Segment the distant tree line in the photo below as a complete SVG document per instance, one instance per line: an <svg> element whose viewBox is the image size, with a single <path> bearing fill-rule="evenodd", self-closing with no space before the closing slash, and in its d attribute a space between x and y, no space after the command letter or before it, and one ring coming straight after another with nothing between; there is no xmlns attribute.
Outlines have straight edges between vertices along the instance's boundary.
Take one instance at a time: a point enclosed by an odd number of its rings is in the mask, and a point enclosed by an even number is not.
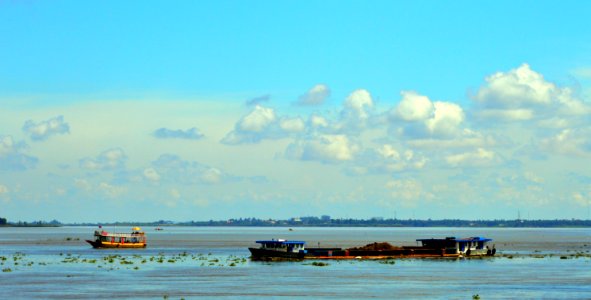
<svg viewBox="0 0 591 300"><path fill-rule="evenodd" d="M100 225L111 226L247 226L270 227L496 227L501 228L505 227L509 228L530 227L548 228L557 227L591 227L591 220L567 219L543 220L526 220L522 219L510 220L499 219L491 220L472 220L450 219L433 220L431 219L424 220L412 219L393 219L375 218L367 219L339 218L335 219L325 215L320 217L311 216L294 218L283 220L251 218L243 218L223 220L196 221L176 222L164 220L160 220L152 222L123 222L101 223L73 223L63 224L56 220L49 221L17 222L7 222L6 218L0 218L0 225L9 226L27 227L58 226L66 225L71 226L96 226Z"/></svg>
<svg viewBox="0 0 591 300"><path fill-rule="evenodd" d="M6 218L0 218L0 226L22 227L55 227L62 226L62 225L59 221L55 220L49 221L50 222L44 221L36 221L28 222L24 221L12 222L8 222Z"/></svg>

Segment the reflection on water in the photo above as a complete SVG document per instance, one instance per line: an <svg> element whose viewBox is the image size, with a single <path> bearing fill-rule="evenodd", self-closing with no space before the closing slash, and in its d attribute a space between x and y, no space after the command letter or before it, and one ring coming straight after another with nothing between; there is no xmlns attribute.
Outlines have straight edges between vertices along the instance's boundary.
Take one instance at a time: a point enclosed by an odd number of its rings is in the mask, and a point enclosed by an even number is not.
<svg viewBox="0 0 591 300"><path fill-rule="evenodd" d="M61 227L57 228L0 228L0 298L88 299L103 298L154 298L235 297L240 296L249 298L274 297L348 298L352 299L387 298L469 299L477 293L482 299L531 298L591 298L591 252L591 229L415 228L295 228L292 232L288 228L218 227L165 227L163 231L156 231L152 228L144 228L148 236L148 249L100 250L93 249L83 240L90 239L95 228L87 227ZM405 259L390 261L329 261L327 266L315 266L311 261L270 263L249 261L247 247L253 246L256 239L281 238L307 240L308 246L339 247L353 247L377 241L386 241L396 245L415 245L417 238L440 238L447 236L467 237L482 236L493 238L500 255L494 258L474 259ZM129 228L104 228L110 231L127 232Z"/></svg>

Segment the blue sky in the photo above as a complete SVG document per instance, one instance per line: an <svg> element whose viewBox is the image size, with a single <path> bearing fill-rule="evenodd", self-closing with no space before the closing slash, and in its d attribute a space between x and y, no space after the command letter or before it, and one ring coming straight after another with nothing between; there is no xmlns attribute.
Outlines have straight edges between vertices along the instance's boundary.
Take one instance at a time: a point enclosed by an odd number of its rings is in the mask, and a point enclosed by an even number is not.
<svg viewBox="0 0 591 300"><path fill-rule="evenodd" d="M586 21L590 5L584 1L408 2L384 1L197 1L100 1L4 1L0 3L0 215L13 220L56 219L69 222L171 219L180 221L245 217L278 218L326 214L336 217L513 218L520 213L531 218L588 218L591 198L591 108L591 34Z"/></svg>

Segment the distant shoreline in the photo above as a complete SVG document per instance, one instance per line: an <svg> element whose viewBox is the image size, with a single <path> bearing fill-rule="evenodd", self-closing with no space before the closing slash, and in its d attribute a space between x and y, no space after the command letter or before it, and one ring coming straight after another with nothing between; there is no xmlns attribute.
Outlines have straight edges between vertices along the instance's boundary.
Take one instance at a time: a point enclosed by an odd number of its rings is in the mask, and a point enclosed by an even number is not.
<svg viewBox="0 0 591 300"><path fill-rule="evenodd" d="M390 228L403 227L419 228L424 227L445 227L468 228L586 228L591 227L591 220L566 219L546 220L465 220L445 219L441 220L389 219L325 219L314 217L306 217L302 218L295 218L288 220L265 220L253 218L221 220L175 222L162 220L151 222L104 222L96 223L92 222L76 223L61 223L55 220L50 222L39 221L31 222L9 222L5 224L0 224L0 227L49 227L72 226L143 226L166 227L176 226L215 227L386 227Z"/></svg>

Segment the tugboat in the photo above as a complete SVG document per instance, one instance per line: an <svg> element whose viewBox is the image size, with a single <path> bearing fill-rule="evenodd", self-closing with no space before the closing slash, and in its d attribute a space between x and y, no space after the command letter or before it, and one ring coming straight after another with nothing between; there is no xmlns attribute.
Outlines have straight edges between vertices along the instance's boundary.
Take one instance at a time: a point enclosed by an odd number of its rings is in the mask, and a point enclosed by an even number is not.
<svg viewBox="0 0 591 300"><path fill-rule="evenodd" d="M254 260L287 260L294 259L296 260L303 259L307 252L305 249L305 241L290 241L283 239L274 239L270 240L260 240L255 242L261 246L258 248L248 248L252 255L251 258Z"/></svg>
<svg viewBox="0 0 591 300"><path fill-rule="evenodd" d="M146 238L145 234L140 227L133 227L131 233L110 233L103 230L97 230L94 232L95 240L85 240L95 248L145 248L147 244L146 243Z"/></svg>

